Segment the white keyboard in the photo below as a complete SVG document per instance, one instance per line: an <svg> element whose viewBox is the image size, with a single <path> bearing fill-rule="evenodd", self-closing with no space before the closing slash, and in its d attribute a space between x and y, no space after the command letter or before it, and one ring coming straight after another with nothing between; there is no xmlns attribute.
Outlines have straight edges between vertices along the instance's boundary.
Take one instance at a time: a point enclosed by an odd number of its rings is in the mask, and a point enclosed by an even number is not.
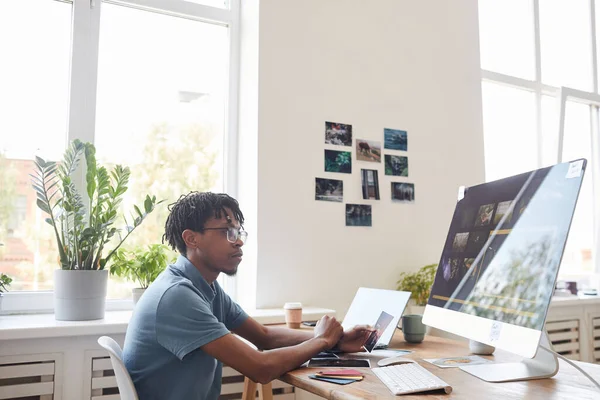
<svg viewBox="0 0 600 400"><path fill-rule="evenodd" d="M415 362L416 363L410 363L371 369L375 374L388 388L394 395L398 395L443 389L447 395L452 392L452 387L448 384Z"/></svg>

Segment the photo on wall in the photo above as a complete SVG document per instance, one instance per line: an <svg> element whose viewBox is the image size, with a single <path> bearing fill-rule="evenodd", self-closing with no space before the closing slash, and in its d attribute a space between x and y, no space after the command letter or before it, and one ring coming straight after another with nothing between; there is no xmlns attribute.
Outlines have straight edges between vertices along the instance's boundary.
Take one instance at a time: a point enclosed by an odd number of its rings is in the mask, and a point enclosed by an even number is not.
<svg viewBox="0 0 600 400"><path fill-rule="evenodd" d="M352 146L352 126L347 124L338 123L332 122L325 122L325 144L328 144L344 146Z"/></svg>
<svg viewBox="0 0 600 400"><path fill-rule="evenodd" d="M325 150L325 171L328 172L346 173L350 174L352 171L351 156L350 152L330 150Z"/></svg>
<svg viewBox="0 0 600 400"><path fill-rule="evenodd" d="M372 210L371 205L346 204L346 226L372 226Z"/></svg>
<svg viewBox="0 0 600 400"><path fill-rule="evenodd" d="M385 155L385 175L399 176L403 176L408 177L408 158L403 156Z"/></svg>
<svg viewBox="0 0 600 400"><path fill-rule="evenodd" d="M410 183L392 182L391 185L391 197L393 202L414 202L415 198L415 188L414 184Z"/></svg>
<svg viewBox="0 0 600 400"><path fill-rule="evenodd" d="M372 199L379 200L380 198L379 186L378 177L378 170L361 169L362 185L362 199Z"/></svg>
<svg viewBox="0 0 600 400"><path fill-rule="evenodd" d="M384 148L387 149L394 150L407 151L407 131L384 128Z"/></svg>
<svg viewBox="0 0 600 400"><path fill-rule="evenodd" d="M315 200L338 202L343 202L343 181L341 180L318 178L316 178L315 187Z"/></svg>
<svg viewBox="0 0 600 400"><path fill-rule="evenodd" d="M356 139L356 150L357 160L362 161L377 162L381 162L381 143L379 142L360 139Z"/></svg>

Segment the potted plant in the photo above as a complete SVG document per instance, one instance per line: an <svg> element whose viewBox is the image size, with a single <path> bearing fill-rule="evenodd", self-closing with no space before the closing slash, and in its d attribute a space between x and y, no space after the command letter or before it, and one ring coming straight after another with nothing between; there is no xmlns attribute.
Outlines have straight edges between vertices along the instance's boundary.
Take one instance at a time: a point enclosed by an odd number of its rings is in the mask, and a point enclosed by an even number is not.
<svg viewBox="0 0 600 400"><path fill-rule="evenodd" d="M132 289L132 294L134 305L139 299L148 287L158 276L165 268L169 262L175 258L175 254L166 246L161 244L153 244L146 247L139 247L129 251L124 249L119 249L116 253L112 260L110 268L110 274L118 276L137 283L139 287Z"/></svg>
<svg viewBox="0 0 600 400"><path fill-rule="evenodd" d="M37 206L49 216L44 220L53 228L59 255L58 259L60 267L54 274L54 296L55 318L59 320L83 320L100 319L104 317L104 312L108 272L105 268L112 257L127 238L162 201L157 202L156 197L147 195L142 208L134 206L135 213L129 222L126 217L124 231L115 227L122 199L128 188L130 168L117 165L111 170L97 165L94 144L74 140L69 146L60 163L48 161L36 156L35 171L31 176L33 188L37 193ZM85 192L80 193L73 181L81 159L85 159Z"/></svg>
<svg viewBox="0 0 600 400"><path fill-rule="evenodd" d="M0 273L0 312L2 308L1 305L2 305L3 293L8 292L8 288L12 282L12 278L3 273Z"/></svg>
<svg viewBox="0 0 600 400"><path fill-rule="evenodd" d="M411 273L404 272L400 274L400 278L397 283L397 290L399 290L411 292L411 313L416 314L422 314L429 298L431 288L433 284L438 265L439 264L431 264L420 268L417 272Z"/></svg>

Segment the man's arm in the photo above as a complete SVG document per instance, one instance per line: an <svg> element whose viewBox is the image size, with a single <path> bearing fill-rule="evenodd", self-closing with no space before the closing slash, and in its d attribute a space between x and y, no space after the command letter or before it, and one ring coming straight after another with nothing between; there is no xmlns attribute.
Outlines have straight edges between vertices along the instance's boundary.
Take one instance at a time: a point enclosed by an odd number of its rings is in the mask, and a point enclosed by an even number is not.
<svg viewBox="0 0 600 400"><path fill-rule="evenodd" d="M279 327L269 327L262 325L250 317L239 326L233 332L249 341L262 350L267 350L296 345L312 338L313 334L311 330L295 330ZM342 336L336 346L341 352L357 352L362 351L362 348L374 328L366 325L361 325L343 333Z"/></svg>
<svg viewBox="0 0 600 400"><path fill-rule="evenodd" d="M315 329L313 337L297 345L261 352L252 348L233 335L228 334L201 347L202 350L256 382L267 383L287 372L297 367L318 353L332 347L337 343L343 332L340 324L333 318L325 316L321 319Z"/></svg>
<svg viewBox="0 0 600 400"><path fill-rule="evenodd" d="M296 330L279 327L268 327L261 324L249 316L240 326L233 330L233 332L249 341L262 350L267 350L292 346L302 343L314 337L312 330Z"/></svg>

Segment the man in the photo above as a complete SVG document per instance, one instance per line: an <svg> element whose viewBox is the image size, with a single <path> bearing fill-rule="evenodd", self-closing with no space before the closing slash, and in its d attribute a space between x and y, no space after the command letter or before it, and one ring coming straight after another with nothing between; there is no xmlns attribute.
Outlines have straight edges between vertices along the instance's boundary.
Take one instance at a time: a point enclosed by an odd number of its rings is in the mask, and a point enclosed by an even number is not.
<svg viewBox="0 0 600 400"><path fill-rule="evenodd" d="M127 330L123 355L124 362L133 380L141 400L192 400L215 399L220 395L222 362L232 367L254 381L266 383L297 367L320 352L336 346L342 351L353 352L361 349L371 331L368 327L357 327L345 334L336 318L322 317L313 332L263 326L247 315L222 289L216 281L220 273L234 275L242 258L242 248L247 236L243 228L244 218L237 201L225 194L191 192L170 206L163 239L180 253L179 259L162 273L148 289L137 304ZM254 349L229 332L234 333L254 344L260 351Z"/></svg>

